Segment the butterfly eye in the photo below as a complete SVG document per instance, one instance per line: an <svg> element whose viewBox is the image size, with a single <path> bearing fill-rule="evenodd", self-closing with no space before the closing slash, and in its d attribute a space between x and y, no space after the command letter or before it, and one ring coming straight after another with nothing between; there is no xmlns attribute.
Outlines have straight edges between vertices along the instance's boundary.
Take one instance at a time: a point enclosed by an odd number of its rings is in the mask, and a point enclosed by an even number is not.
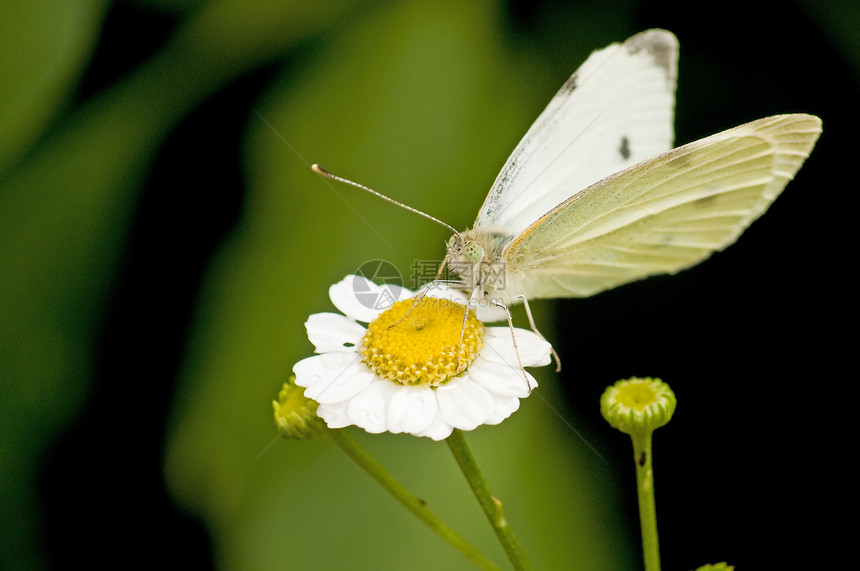
<svg viewBox="0 0 860 571"><path fill-rule="evenodd" d="M473 264L479 262L483 257L483 248L476 242L468 242L464 247L462 253L468 262Z"/></svg>

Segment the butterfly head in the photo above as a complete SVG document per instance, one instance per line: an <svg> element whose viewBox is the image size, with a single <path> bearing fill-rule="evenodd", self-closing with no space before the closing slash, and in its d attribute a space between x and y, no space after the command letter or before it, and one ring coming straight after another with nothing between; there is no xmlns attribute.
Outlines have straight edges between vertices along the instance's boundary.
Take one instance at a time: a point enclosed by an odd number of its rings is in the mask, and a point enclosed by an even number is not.
<svg viewBox="0 0 860 571"><path fill-rule="evenodd" d="M457 233L450 238L447 244L447 259L449 263L459 266L473 266L480 263L484 256L484 250L480 243L461 234Z"/></svg>
<svg viewBox="0 0 860 571"><path fill-rule="evenodd" d="M477 285L478 269L484 258L484 250L482 246L469 232L455 234L448 240L446 248L446 265L463 280L463 284L468 290Z"/></svg>

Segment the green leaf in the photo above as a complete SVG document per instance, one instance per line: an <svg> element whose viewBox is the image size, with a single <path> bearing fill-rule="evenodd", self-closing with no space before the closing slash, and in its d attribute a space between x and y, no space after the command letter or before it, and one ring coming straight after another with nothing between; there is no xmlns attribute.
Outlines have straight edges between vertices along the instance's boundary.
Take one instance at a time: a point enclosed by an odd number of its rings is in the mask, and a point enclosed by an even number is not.
<svg viewBox="0 0 860 571"><path fill-rule="evenodd" d="M75 1L53 0L34 2L27 0L5 0L0 6L0 174L6 171L20 159L66 102L97 40L100 23L107 4L104 0Z"/></svg>
<svg viewBox="0 0 860 571"><path fill-rule="evenodd" d="M165 136L181 117L238 75L276 58L338 16L350 1L332 1L326 10L297 1L290 4L273 0L218 2L193 14L161 52L100 95L57 119L49 133L3 178L0 193L0 316L0 439L0 534L16 549L2 553L1 567L18 568L38 567L40 549L35 541L40 512L33 485L39 455L53 435L69 423L85 402L91 382L95 335L123 250L128 225L135 207L139 183ZM58 9L57 16L79 14L70 36L81 39L91 32L92 22L80 13ZM41 95L43 102L32 107L31 115L43 121L52 97ZM37 120L29 118L14 129L35 132ZM6 148L19 151L31 135ZM34 4L32 10L50 12L44 5ZM44 40L44 29L35 38Z"/></svg>
<svg viewBox="0 0 860 571"><path fill-rule="evenodd" d="M725 562L721 562L714 564L707 564L700 567L694 571L734 571L734 566L729 565Z"/></svg>

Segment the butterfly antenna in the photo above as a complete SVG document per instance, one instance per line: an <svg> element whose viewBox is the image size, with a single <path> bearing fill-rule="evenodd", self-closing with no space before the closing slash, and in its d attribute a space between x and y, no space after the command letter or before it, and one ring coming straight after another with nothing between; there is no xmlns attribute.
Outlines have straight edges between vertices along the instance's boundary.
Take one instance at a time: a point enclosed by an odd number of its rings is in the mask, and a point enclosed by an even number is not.
<svg viewBox="0 0 860 571"><path fill-rule="evenodd" d="M318 164L312 164L311 169L316 173L332 180L347 184L357 188L361 189L370 193L393 204L437 223L449 229L455 234L460 234L456 229L444 222L430 215L400 202L382 194L368 187L333 174L322 167Z"/></svg>

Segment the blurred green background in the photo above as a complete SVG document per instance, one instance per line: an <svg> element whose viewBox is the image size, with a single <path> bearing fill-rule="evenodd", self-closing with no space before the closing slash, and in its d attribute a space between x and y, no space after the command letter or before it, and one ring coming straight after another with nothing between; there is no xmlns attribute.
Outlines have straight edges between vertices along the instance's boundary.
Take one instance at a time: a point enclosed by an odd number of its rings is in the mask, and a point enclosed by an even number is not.
<svg viewBox="0 0 860 571"><path fill-rule="evenodd" d="M664 568L686 569L726 559L747 569L836 565L845 554L836 520L848 497L846 417L857 373L844 367L854 343L833 325L852 318L853 202L860 121L860 5L855 1L750 3L730 0L705 8L696 3L612 1L329 1L2 0L0 21L0 569L114 566L120 563L252 569L469 569L460 555L417 522L328 442L276 442L270 404L296 361L312 353L302 325L309 313L331 310L327 287L371 259L389 260L408 277L411 261L439 259L447 233L432 224L352 189L327 185L307 168L314 161L462 228L469 227L499 167L546 102L589 52L652 26L673 30L681 44L676 133L680 144L768 114L801 111L821 115L825 132L808 163L767 215L726 252L678 276L651 279L585 300L535 304L542 328L561 353L564 372L539 371L540 389L504 424L474 430L468 440L531 558L538 569L638 569L641 565L629 443L600 420L597 400L606 385L630 375L662 376L679 396L678 414L656 437L657 500ZM401 435L372 436L353 431L375 456L457 530L504 566L504 557L443 444Z"/></svg>

